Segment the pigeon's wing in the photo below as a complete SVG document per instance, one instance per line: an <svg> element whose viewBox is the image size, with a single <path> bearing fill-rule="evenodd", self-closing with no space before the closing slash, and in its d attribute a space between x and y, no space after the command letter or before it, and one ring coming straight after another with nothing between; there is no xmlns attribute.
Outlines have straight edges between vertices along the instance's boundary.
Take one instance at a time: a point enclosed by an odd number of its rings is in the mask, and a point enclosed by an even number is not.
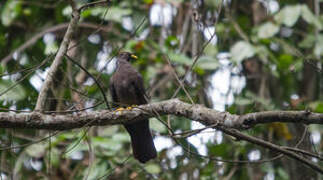
<svg viewBox="0 0 323 180"><path fill-rule="evenodd" d="M132 87L133 86L135 91L136 99L138 105L143 104L147 104L147 101L145 97L145 90L143 81L142 77L138 72L138 77L137 75L135 79L132 83Z"/></svg>
<svg viewBox="0 0 323 180"><path fill-rule="evenodd" d="M110 83L109 88L113 103L112 102L113 107L117 107L118 105L117 103L119 102L116 91L114 84L113 77L112 77L110 81Z"/></svg>

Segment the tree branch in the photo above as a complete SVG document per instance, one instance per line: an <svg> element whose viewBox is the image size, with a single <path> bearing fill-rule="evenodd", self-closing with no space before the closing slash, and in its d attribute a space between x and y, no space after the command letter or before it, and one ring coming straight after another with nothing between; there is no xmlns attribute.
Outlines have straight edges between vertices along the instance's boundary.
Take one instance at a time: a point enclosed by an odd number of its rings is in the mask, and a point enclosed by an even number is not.
<svg viewBox="0 0 323 180"><path fill-rule="evenodd" d="M14 50L8 55L0 60L1 63L5 66L12 58L14 53L17 52L19 53L30 47L46 34L48 33L55 32L59 31L64 30L69 27L69 23L63 23L45 29L42 31L34 35L28 40L16 49ZM108 26L100 27L100 25L92 23L83 22L78 24L78 28L83 28L96 29L101 28L99 29L105 32L109 32L112 30L107 27Z"/></svg>
<svg viewBox="0 0 323 180"><path fill-rule="evenodd" d="M85 126L96 126L111 125L134 122L138 119L154 117L154 116L167 114L185 117L194 121L197 121L203 124L214 125L216 124L222 127L240 129L246 129L258 124L276 122L312 124L323 124L323 114L319 113L314 113L303 111L278 111L260 112L243 115L234 115L227 112L220 112L213 109L210 109L198 104L194 105L183 102L177 99L163 101L139 106L131 110L125 110L121 112L116 112L107 110L88 112L81 112L65 115L49 114L43 114L39 112L25 113L16 113L0 112L0 128L23 128L40 129L61 130L65 130L84 127Z"/></svg>
<svg viewBox="0 0 323 180"><path fill-rule="evenodd" d="M70 22L67 30L59 49L51 66L49 70L46 78L45 81L42 86L38 97L35 109L35 111L42 111L46 101L49 89L53 82L54 76L56 75L58 68L61 64L64 56L66 53L73 34L77 28L77 24L79 20L80 16L80 12L76 9L75 4L71 0L71 5L73 10L72 14L72 18Z"/></svg>
<svg viewBox="0 0 323 180"><path fill-rule="evenodd" d="M53 114L51 115L43 114L37 111L29 113L19 113L21 114L4 112L0 113L0 128L26 128L39 129L64 130L89 126L98 126L119 124L135 122L137 120L156 116L169 114L179 116L185 117L222 131L225 133L235 137L281 153L299 161L305 164L318 172L323 173L323 169L314 163L291 151L283 147L263 140L258 138L246 135L236 130L237 129L249 128L253 125L274 122L285 122L311 124L323 124L323 114L304 111L290 111L264 112L252 113L244 115L234 115L227 112L221 112L207 108L201 105L194 105L183 102L177 99L163 101L139 106L131 110L117 111L112 111L108 110L88 112L82 112L65 115L59 115Z"/></svg>

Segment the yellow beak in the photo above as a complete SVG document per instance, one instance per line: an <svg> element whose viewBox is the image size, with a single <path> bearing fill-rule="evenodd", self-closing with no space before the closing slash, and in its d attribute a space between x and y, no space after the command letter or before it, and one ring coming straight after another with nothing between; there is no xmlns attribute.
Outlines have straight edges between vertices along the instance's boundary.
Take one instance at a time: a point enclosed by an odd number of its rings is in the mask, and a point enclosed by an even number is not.
<svg viewBox="0 0 323 180"><path fill-rule="evenodd" d="M132 53L131 58L136 59L137 59L139 58L135 55L133 54Z"/></svg>

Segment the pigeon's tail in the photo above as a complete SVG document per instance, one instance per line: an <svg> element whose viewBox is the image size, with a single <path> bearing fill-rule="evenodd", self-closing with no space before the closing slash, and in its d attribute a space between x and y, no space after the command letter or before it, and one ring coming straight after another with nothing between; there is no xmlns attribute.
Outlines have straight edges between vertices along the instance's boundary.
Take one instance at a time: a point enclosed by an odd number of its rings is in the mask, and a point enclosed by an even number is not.
<svg viewBox="0 0 323 180"><path fill-rule="evenodd" d="M157 155L152 136L150 132L148 119L146 119L132 124L128 124L124 125L130 135L131 139L131 141L134 157L140 161L142 163L144 163L151 159L155 158Z"/></svg>

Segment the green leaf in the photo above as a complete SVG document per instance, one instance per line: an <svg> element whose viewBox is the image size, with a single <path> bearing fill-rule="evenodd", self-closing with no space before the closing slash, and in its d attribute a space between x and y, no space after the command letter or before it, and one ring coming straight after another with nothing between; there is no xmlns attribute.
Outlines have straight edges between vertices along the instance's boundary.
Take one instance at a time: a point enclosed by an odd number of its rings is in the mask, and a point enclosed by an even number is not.
<svg viewBox="0 0 323 180"><path fill-rule="evenodd" d="M42 143L38 143L27 147L26 149L26 153L31 157L33 157L38 158L43 157L44 153L45 155L46 144Z"/></svg>
<svg viewBox="0 0 323 180"><path fill-rule="evenodd" d="M165 132L167 130L164 124L163 124L156 118L151 118L149 122L150 124L151 129L160 133Z"/></svg>
<svg viewBox="0 0 323 180"><path fill-rule="evenodd" d="M214 145L212 145L208 148L211 154L215 156L218 156L225 157L228 153L227 154L228 150L228 145L223 143L222 144Z"/></svg>
<svg viewBox="0 0 323 180"><path fill-rule="evenodd" d="M214 70L218 68L219 67L219 63L217 59L209 56L201 56L198 60L195 66L196 67L200 68L204 70Z"/></svg>
<svg viewBox="0 0 323 180"><path fill-rule="evenodd" d="M316 37L312 34L307 34L305 38L298 44L301 48L312 48L314 44L316 41Z"/></svg>
<svg viewBox="0 0 323 180"><path fill-rule="evenodd" d="M320 30L322 30L323 26L323 25L320 21L318 17L316 17L308 7L309 6L303 5L301 7L302 13L302 17L306 22L315 26Z"/></svg>
<svg viewBox="0 0 323 180"><path fill-rule="evenodd" d="M16 83L9 80L0 80L0 94L4 93L4 94L0 96L0 100L9 100L18 101L24 99L26 96L26 94L23 88L20 84L14 84ZM11 87L13 88L9 90L7 89ZM6 91L8 92L5 92Z"/></svg>
<svg viewBox="0 0 323 180"><path fill-rule="evenodd" d="M320 57L322 54L323 56L323 35L320 35L316 37L315 47L314 48L314 52L315 56Z"/></svg>
<svg viewBox="0 0 323 180"><path fill-rule="evenodd" d="M297 21L299 18L301 14L301 9L302 9L300 5L289 5L291 6L287 6L280 10L280 12L275 15L274 18L279 24L283 24L289 27L293 26Z"/></svg>
<svg viewBox="0 0 323 180"><path fill-rule="evenodd" d="M278 170L278 176L283 180L288 180L289 179L289 175L288 174L284 169L279 167Z"/></svg>
<svg viewBox="0 0 323 180"><path fill-rule="evenodd" d="M314 111L318 113L323 113L323 101L316 101L314 102L313 102L308 105L309 107L310 108Z"/></svg>
<svg viewBox="0 0 323 180"><path fill-rule="evenodd" d="M58 48L57 44L54 42L55 43L46 44L45 50L44 54L47 55L53 54L57 52Z"/></svg>
<svg viewBox="0 0 323 180"><path fill-rule="evenodd" d="M101 137L106 136L108 136L106 137L114 135L116 132L117 134L117 132L119 128L118 126L109 126L101 129L99 129L98 133L100 134L97 134Z"/></svg>
<svg viewBox="0 0 323 180"><path fill-rule="evenodd" d="M115 21L121 23L124 16L128 16L133 12L131 11L133 10L124 8L116 7L109 7L108 12L107 9L104 7L96 7L91 10L91 15L94 16L99 16L100 18L104 18L104 20L108 20Z"/></svg>
<svg viewBox="0 0 323 180"><path fill-rule="evenodd" d="M1 20L3 25L5 26L9 26L13 21L21 12L21 1L11 0L8 0L4 6L3 10L1 14Z"/></svg>
<svg viewBox="0 0 323 180"><path fill-rule="evenodd" d="M116 133L116 134L112 136L112 140L115 142L121 142L119 143L124 142L130 142L130 136L126 133Z"/></svg>
<svg viewBox="0 0 323 180"><path fill-rule="evenodd" d="M115 151L115 152L120 150L122 147L122 146L121 142L118 141L114 139L98 137L94 137L92 138L93 142L92 140L94 146L98 146L108 150Z"/></svg>
<svg viewBox="0 0 323 180"><path fill-rule="evenodd" d="M161 170L160 166L159 166L156 164L149 164L145 166L144 169L148 172L152 174L157 174L161 172Z"/></svg>
<svg viewBox="0 0 323 180"><path fill-rule="evenodd" d="M204 49L204 54L208 56L215 57L217 56L218 52L218 50L216 46L210 43L209 44L208 43Z"/></svg>
<svg viewBox="0 0 323 180"><path fill-rule="evenodd" d="M292 56L288 54L281 54L278 59L279 59L278 65L277 63L279 69L283 71L286 71L294 61L293 60L293 56Z"/></svg>
<svg viewBox="0 0 323 180"><path fill-rule="evenodd" d="M237 97L235 100L235 104L242 106L248 105L253 103L254 102L250 99L249 98Z"/></svg>
<svg viewBox="0 0 323 180"><path fill-rule="evenodd" d="M244 41L238 41L238 42L234 44L230 50L231 56L232 61L238 64L242 62L241 61L247 58L254 56L255 52L255 47L248 42Z"/></svg>
<svg viewBox="0 0 323 180"><path fill-rule="evenodd" d="M268 22L264 24L259 27L258 33L258 37L261 38L269 38L273 36L279 32L279 26L276 25L270 22Z"/></svg>
<svg viewBox="0 0 323 180"><path fill-rule="evenodd" d="M191 65L192 63L192 59L183 54L176 53L170 52L169 51L168 55L171 62L173 62L185 65Z"/></svg>
<svg viewBox="0 0 323 180"><path fill-rule="evenodd" d="M71 17L72 13L72 9L71 6L67 6L62 10L62 14L67 17Z"/></svg>

